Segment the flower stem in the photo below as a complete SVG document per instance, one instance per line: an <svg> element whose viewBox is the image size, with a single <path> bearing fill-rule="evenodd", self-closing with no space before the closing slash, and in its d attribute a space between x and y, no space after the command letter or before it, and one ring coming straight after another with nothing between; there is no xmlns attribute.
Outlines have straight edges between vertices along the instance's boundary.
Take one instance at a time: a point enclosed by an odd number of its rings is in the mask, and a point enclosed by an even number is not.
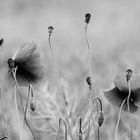
<svg viewBox="0 0 140 140"><path fill-rule="evenodd" d="M117 120L117 124L115 130L115 136L114 134L115 140L117 140L117 133L119 125L121 114L122 109L125 102L127 98L125 98L121 104L119 111L118 119Z"/></svg>
<svg viewBox="0 0 140 140"><path fill-rule="evenodd" d="M17 118L18 123L19 127L20 134L19 132L20 136L20 140L22 140L22 131L20 119L18 111L17 101L16 92L16 86L15 89L15 106Z"/></svg>
<svg viewBox="0 0 140 140"><path fill-rule="evenodd" d="M130 81L129 79L128 83L129 95L128 93L127 102L128 110L130 123L130 140L134 139L133 138L133 129L132 122L130 108L129 101L131 94L131 90Z"/></svg>
<svg viewBox="0 0 140 140"><path fill-rule="evenodd" d="M56 61L55 57L51 44L51 34L49 34L49 40L48 38L49 42L49 45L52 55L54 63L55 70L57 83L59 89L62 97L63 99L63 104L64 110L66 117L66 119L65 117L68 126L71 138L73 140L73 137L71 129L68 118L67 110L66 109L66 105L65 96L63 92L61 87L59 78L57 69L56 65Z"/></svg>
<svg viewBox="0 0 140 140"><path fill-rule="evenodd" d="M7 136L9 140L10 140L10 138L8 132L7 125L6 124L5 115L3 113L3 118L5 130ZM3 108L3 101L1 89L0 87L0 94L1 104L1 108Z"/></svg>
<svg viewBox="0 0 140 140"><path fill-rule="evenodd" d="M31 87L33 86L29 85L28 94L26 104L24 116L24 120L32 135L34 139L35 140L36 140L34 133L28 122L26 114L27 114L27 109L30 96L31 92L32 92L31 89Z"/></svg>
<svg viewBox="0 0 140 140"><path fill-rule="evenodd" d="M56 138L56 140L58 140L58 136L60 131L61 123L62 120L64 122L65 130L65 136L64 140L67 140L67 127L65 122L61 117L59 120L59 126Z"/></svg>

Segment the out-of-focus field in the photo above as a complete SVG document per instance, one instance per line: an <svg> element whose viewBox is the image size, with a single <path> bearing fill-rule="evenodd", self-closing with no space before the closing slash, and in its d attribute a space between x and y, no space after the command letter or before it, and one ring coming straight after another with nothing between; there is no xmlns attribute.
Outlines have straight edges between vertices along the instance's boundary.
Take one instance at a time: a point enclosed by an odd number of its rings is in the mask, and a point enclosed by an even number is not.
<svg viewBox="0 0 140 140"><path fill-rule="evenodd" d="M118 109L110 104L105 98L102 91L112 88L115 75L121 72L125 72L126 69L131 68L135 73L139 73L140 69L140 7L139 9L140 1L138 0L133 1L129 0L59 0L0 0L0 37L5 39L3 52L0 52L1 55L9 57L14 53L19 46L26 42L30 42L34 41L38 46L38 50L41 56L41 63L43 64L45 73L43 82L34 87L35 90L36 112L31 112L30 108L27 113L30 124L32 127L38 140L54 140L58 129L59 109L62 113L62 99L59 93L57 86L53 60L48 45L48 26L52 25L54 28L51 40L57 62L57 66L62 87L66 96L66 99L68 103L68 112L70 119L70 123L72 127L72 132L76 140L76 138L78 131L78 117L82 116L83 122L87 121L90 112L89 95L89 90L85 80L88 75L87 52L87 48L84 34L85 18L84 20L85 13L90 12L92 16L90 23L88 26L88 36L91 48L92 71L95 93L102 99L105 121L100 132L101 140L113 140L116 123L117 123ZM2 114L5 114L6 121L11 140L18 140L19 132L13 102L13 93L10 88L4 101L4 109L1 109L0 124L0 137L5 134L4 129ZM121 140L127 140L129 135L129 126L127 114L122 113L122 115L118 132L118 137ZM133 120L134 136L134 140L138 140L140 137L139 128L140 130L140 122L137 118ZM24 140L32 139L28 128L24 126L23 131L25 136ZM24 103L27 96L27 90L24 89L23 96ZM94 128L91 129L91 140L95 137L94 132ZM87 126L86 122L82 129L86 133ZM5 85L5 81L0 81Z"/></svg>

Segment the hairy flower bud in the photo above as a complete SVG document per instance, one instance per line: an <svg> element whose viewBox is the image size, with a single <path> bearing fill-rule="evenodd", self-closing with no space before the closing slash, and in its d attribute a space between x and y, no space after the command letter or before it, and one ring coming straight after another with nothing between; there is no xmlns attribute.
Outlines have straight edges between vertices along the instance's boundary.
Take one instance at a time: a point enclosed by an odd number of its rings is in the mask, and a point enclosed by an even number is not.
<svg viewBox="0 0 140 140"><path fill-rule="evenodd" d="M88 13L85 15L85 23L89 24L88 23L90 22L91 15L92 14Z"/></svg>
<svg viewBox="0 0 140 140"><path fill-rule="evenodd" d="M89 86L93 86L92 85L91 77L87 77L86 81Z"/></svg>
<svg viewBox="0 0 140 140"><path fill-rule="evenodd" d="M30 107L31 111L33 111L34 112L36 108L36 105L34 101L32 100L30 103Z"/></svg>
<svg viewBox="0 0 140 140"><path fill-rule="evenodd" d="M98 116L98 123L99 127L101 127L104 121L104 116L103 111L99 111Z"/></svg>

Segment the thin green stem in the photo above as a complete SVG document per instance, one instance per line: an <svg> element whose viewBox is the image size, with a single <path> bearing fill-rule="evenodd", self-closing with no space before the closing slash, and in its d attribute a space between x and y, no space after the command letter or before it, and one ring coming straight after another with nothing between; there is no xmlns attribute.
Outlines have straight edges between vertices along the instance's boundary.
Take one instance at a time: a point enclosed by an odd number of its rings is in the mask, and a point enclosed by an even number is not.
<svg viewBox="0 0 140 140"><path fill-rule="evenodd" d="M49 34L49 40L48 38L49 42L49 45L52 55L54 63L54 64L56 75L57 84L60 91L61 95L63 99L63 104L64 110L66 117L66 122L67 122L70 134L72 140L74 140L73 137L71 129L68 118L68 116L66 108L66 103L64 94L61 87L59 78L57 69L56 65L56 61L55 57L51 44L51 34Z"/></svg>
<svg viewBox="0 0 140 140"><path fill-rule="evenodd" d="M16 86L15 88L15 107L16 111L17 119L19 125L19 129L20 133L19 132L20 136L20 140L22 140L23 136L22 138L22 130L21 126L20 117L18 111L17 101L16 92Z"/></svg>
<svg viewBox="0 0 140 140"><path fill-rule="evenodd" d="M92 107L94 103L97 99L99 101L100 105L100 111L102 111L102 102L100 98L96 97L97 98L94 98L92 102Z"/></svg>
<svg viewBox="0 0 140 140"><path fill-rule="evenodd" d="M117 140L117 133L119 125L121 114L122 109L124 104L127 99L126 97L121 104L119 111L118 119L117 120L117 124L115 130L115 136L114 134L115 140Z"/></svg>
<svg viewBox="0 0 140 140"><path fill-rule="evenodd" d="M87 35L87 25L86 23L85 30L85 36L87 44L88 52L88 66L89 76L91 77L92 76L91 73L91 58L90 51L90 47Z"/></svg>
<svg viewBox="0 0 140 140"><path fill-rule="evenodd" d="M24 114L24 110L22 98L20 91L20 89L16 78L16 74L17 66L13 71L12 69L12 73L14 80L15 84L18 90L19 95L21 103L21 106L23 114Z"/></svg>
<svg viewBox="0 0 140 140"><path fill-rule="evenodd" d="M100 129L98 125L97 132L98 136L97 134L98 140L100 140Z"/></svg>
<svg viewBox="0 0 140 140"><path fill-rule="evenodd" d="M129 79L128 83L129 95L128 93L127 101L128 111L130 123L130 140L134 139L133 138L133 129L132 122L130 108L129 101L131 94L131 90L130 81Z"/></svg>
<svg viewBox="0 0 140 140"><path fill-rule="evenodd" d="M28 122L26 114L27 114L28 103L30 98L30 94L32 93L31 88L32 90L32 86L30 85L29 84L28 94L26 103L24 116L24 120L31 133L33 136L34 140L36 140L34 133Z"/></svg>

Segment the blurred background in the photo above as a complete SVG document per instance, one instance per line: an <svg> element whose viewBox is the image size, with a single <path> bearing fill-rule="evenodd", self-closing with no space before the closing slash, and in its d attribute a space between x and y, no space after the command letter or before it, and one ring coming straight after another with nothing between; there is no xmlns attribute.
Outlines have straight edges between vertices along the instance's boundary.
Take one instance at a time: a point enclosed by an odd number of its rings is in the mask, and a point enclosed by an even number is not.
<svg viewBox="0 0 140 140"><path fill-rule="evenodd" d="M58 120L60 116L56 112L62 108L61 104L62 100L57 87L56 77L54 69L54 65L48 43L48 26L53 26L54 28L51 38L52 45L55 55L60 81L68 103L68 113L71 115L70 122L72 126L72 134L76 137L78 131L77 120L80 115L86 122L90 111L88 95L89 95L89 90L85 80L88 75L87 47L84 33L85 21L85 13L91 13L91 20L89 24L87 33L91 49L91 58L93 81L95 93L102 99L105 116L105 122L101 130L101 139L106 140L112 140L113 138L115 128L118 114L118 109L110 104L105 98L103 94L103 91L111 88L113 83L114 77L119 73L125 72L128 68L132 69L135 73L139 73L140 67L139 55L140 53L140 7L139 9L140 1L138 0L77 0L0 0L0 38L4 38L4 44L5 50L4 55L10 55L14 53L16 49L24 43L34 41L38 46L38 50L41 56L41 63L43 64L45 73L44 80L40 85L35 87L37 110L34 114L29 110L28 114L30 123L38 140L55 139L56 134L58 127ZM16 126L16 121L14 117L15 112L12 110L10 115L6 112L8 127L7 125L12 140L18 139L18 126ZM129 124L126 118L125 112L122 116L121 124L118 133L122 140L127 140L129 132ZM138 139L140 135L138 132L139 126L138 120L133 120L135 132L134 135L134 139ZM23 132L24 130L26 140L33 139L27 127L23 127ZM5 133L2 127L1 136ZM91 136L95 134L92 129ZM86 123L83 132L87 128Z"/></svg>

